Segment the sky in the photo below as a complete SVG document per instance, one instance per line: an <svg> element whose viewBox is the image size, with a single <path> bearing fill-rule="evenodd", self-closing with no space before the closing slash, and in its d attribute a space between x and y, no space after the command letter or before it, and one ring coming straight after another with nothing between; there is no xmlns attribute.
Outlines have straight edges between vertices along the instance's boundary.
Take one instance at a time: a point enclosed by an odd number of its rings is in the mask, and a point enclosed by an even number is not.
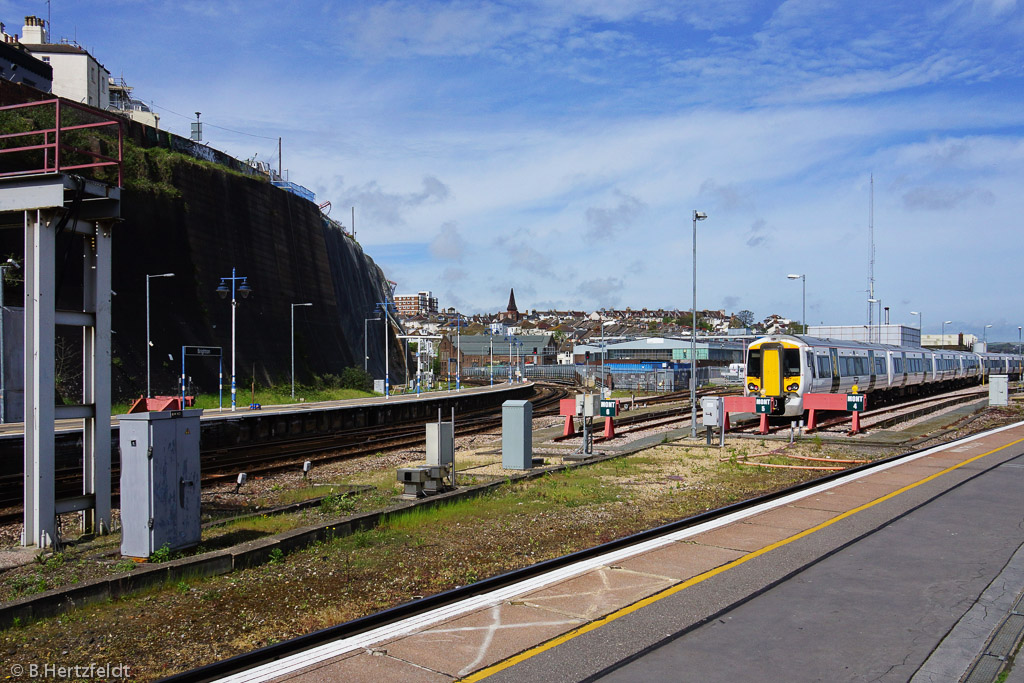
<svg viewBox="0 0 1024 683"><path fill-rule="evenodd" d="M871 273L870 211L873 177L874 293L895 324L975 334L993 341L1016 341L1024 321L1024 236L1024 8L1015 0L933 0L927 3L724 0L482 0L428 1L93 0L0 0L0 20L18 34L25 15L52 16L51 37L75 39L161 115L161 127L187 137L196 110L202 112L205 142L238 157L277 162L279 136L287 176L332 204L332 216L348 226L353 206L358 240L403 294L432 289L440 304L466 313L503 311L513 287L519 309L691 308L693 288L693 210L708 214L697 226L697 308L801 318L803 283L786 275L804 274L809 324L866 324Z"/></svg>

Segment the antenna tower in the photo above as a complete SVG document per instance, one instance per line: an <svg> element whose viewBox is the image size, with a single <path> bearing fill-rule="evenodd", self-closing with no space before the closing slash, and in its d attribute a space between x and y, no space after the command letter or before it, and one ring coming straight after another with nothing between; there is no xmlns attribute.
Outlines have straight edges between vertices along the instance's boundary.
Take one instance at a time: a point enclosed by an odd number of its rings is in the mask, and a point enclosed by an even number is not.
<svg viewBox="0 0 1024 683"><path fill-rule="evenodd" d="M874 275L875 259L874 227L873 220L873 212L874 208L873 195L873 172L870 177L869 219L870 271L869 269L868 312L868 323L869 329L873 322L873 303L870 301L875 299L875 293L874 289L875 281Z"/></svg>

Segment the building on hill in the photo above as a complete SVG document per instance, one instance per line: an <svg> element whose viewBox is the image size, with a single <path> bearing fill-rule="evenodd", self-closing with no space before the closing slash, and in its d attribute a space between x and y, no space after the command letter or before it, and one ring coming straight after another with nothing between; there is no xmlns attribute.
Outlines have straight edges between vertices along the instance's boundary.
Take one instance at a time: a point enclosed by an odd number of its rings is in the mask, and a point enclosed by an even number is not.
<svg viewBox="0 0 1024 683"><path fill-rule="evenodd" d="M0 22L0 35L3 39L0 43L0 78L16 83L26 85L48 93L52 88L53 70L51 65L35 57L13 36L7 34L4 25Z"/></svg>
<svg viewBox="0 0 1024 683"><path fill-rule="evenodd" d="M45 20L32 16L26 17L20 42L32 55L52 67L53 75L51 91L56 95L77 102L105 110L109 107L109 85L110 73L99 61L77 43L70 41L51 43Z"/></svg>
<svg viewBox="0 0 1024 683"><path fill-rule="evenodd" d="M395 295L394 300L399 316L404 317L438 314L438 300L433 295L431 291L421 291L416 294L410 295Z"/></svg>

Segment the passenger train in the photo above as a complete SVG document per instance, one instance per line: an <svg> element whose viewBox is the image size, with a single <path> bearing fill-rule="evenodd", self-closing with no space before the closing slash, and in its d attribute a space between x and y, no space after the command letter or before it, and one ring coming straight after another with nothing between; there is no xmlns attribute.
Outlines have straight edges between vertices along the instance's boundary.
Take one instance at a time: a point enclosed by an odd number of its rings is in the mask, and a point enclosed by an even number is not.
<svg viewBox="0 0 1024 683"><path fill-rule="evenodd" d="M860 393L883 399L911 396L928 391L941 390L981 383L990 374L1006 374L1012 379L1020 379L1024 356L1014 354L978 353L791 335L772 335L755 340L748 348L744 395L777 398L773 415L798 416L804 412L803 397L805 393L852 393L855 386Z"/></svg>

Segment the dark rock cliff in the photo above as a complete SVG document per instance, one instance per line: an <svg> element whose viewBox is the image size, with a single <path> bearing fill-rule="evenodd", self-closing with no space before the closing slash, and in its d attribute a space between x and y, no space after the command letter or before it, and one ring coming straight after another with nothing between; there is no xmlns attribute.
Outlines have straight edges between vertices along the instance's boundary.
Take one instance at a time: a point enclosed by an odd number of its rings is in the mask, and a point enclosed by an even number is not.
<svg viewBox="0 0 1024 683"><path fill-rule="evenodd" d="M156 190L124 190L122 202L123 223L116 229L114 242L113 315L116 394L137 394L145 385L145 274L175 272L175 278L150 279L153 392L169 393L178 385L182 345L223 346L226 392L230 384L231 298L221 299L216 290L222 277L246 277L253 294L237 298L237 374L240 396L248 388L254 373L261 386L290 381L292 303L313 303L312 307L295 307L295 362L297 382L309 382L314 375L339 374L347 367L363 365L364 319L374 316L375 303L384 301L388 285L382 271L353 239L323 217L316 205L262 181L223 171L211 165L177 159L169 163L170 174ZM216 361L188 357L185 370L203 392L216 390ZM384 324L372 321L368 326L369 370L377 378L383 377ZM392 332L390 352L393 382L400 378L401 350Z"/></svg>

